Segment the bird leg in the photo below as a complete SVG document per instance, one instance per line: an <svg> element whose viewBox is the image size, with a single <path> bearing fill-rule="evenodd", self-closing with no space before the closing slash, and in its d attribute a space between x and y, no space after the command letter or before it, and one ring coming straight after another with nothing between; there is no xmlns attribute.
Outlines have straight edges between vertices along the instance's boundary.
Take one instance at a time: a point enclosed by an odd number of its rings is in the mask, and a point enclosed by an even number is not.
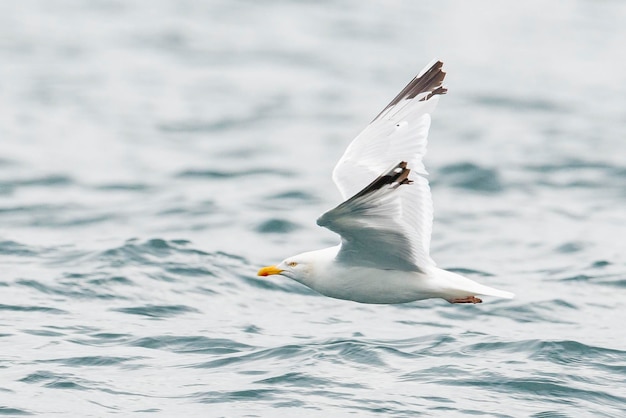
<svg viewBox="0 0 626 418"><path fill-rule="evenodd" d="M482 300L474 296L469 296L465 298L460 298L448 300L449 302L453 304L458 303L474 303L472 304L482 303Z"/></svg>

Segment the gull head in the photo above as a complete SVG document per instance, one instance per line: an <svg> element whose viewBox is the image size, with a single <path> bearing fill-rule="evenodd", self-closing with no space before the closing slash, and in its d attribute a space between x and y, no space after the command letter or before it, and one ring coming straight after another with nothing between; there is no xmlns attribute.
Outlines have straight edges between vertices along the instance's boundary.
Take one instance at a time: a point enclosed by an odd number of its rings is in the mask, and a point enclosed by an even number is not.
<svg viewBox="0 0 626 418"><path fill-rule="evenodd" d="M317 275L327 272L338 251L339 246L326 249L302 253L291 257L287 258L278 264L261 268L258 272L258 276L281 275L292 279L310 287L318 280Z"/></svg>
<svg viewBox="0 0 626 418"><path fill-rule="evenodd" d="M305 280L309 276L311 269L311 265L309 261L298 256L294 256L286 259L276 265L267 266L260 269L256 275L260 276L281 275L295 280L301 282Z"/></svg>

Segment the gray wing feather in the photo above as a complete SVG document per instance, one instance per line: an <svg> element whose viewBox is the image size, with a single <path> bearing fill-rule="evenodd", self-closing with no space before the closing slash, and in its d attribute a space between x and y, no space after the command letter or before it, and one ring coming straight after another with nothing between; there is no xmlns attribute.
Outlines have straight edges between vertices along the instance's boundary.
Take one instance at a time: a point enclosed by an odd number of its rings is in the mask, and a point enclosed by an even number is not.
<svg viewBox="0 0 626 418"><path fill-rule="evenodd" d="M412 183L408 178L410 172L406 162L400 162L352 197L335 208L322 215L317 221L318 225L328 228L342 236L342 245L337 257L338 261L348 264L386 269L410 271L421 271L412 258L413 250L411 241L407 236L402 220L402 204L396 189L400 186Z"/></svg>

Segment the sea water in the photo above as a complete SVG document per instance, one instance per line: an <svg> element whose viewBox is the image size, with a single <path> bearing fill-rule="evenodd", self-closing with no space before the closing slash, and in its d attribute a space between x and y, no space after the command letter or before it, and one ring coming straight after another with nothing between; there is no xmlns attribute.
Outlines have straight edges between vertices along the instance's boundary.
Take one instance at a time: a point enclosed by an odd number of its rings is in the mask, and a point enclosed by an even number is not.
<svg viewBox="0 0 626 418"><path fill-rule="evenodd" d="M626 262L626 57L626 5L620 1L520 2L460 1L419 2L184 0L126 1L31 0L0 3L0 414L54 417L152 416L292 417L297 416L367 416L626 417ZM512 301L486 297L481 305L452 305L438 299L394 306L366 305L323 297L283 277L256 278L258 268L300 252L335 245L338 237L314 224L317 216L341 202L330 172L350 141L419 70L435 57L445 61L448 90L433 117L427 163L436 213L430 253L438 265L517 295Z"/></svg>

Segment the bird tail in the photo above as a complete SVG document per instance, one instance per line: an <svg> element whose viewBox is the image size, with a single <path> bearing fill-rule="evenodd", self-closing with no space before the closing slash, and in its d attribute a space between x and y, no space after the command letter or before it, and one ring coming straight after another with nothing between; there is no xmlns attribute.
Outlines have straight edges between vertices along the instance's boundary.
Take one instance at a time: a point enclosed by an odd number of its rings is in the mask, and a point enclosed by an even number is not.
<svg viewBox="0 0 626 418"><path fill-rule="evenodd" d="M468 278L452 272L436 268L436 275L442 282L446 299L453 298L461 298L470 296L481 295L498 297L508 299L512 299L515 295L510 292L497 289L476 282Z"/></svg>
<svg viewBox="0 0 626 418"><path fill-rule="evenodd" d="M484 285L474 282L477 286L475 292L476 294L480 295L493 296L508 299L512 299L515 297L514 293L497 289Z"/></svg>

